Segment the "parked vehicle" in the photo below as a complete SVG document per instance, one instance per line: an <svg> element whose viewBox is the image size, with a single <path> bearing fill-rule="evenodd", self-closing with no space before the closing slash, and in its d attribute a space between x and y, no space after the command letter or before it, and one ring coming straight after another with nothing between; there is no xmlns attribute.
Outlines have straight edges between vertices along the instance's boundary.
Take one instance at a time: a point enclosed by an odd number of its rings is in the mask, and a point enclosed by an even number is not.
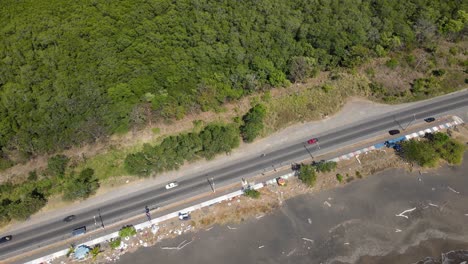
<svg viewBox="0 0 468 264"><path fill-rule="evenodd" d="M12 240L12 235L7 235L9 236L5 236L1 238L0 239L0 244L8 242L11 240Z"/></svg>
<svg viewBox="0 0 468 264"><path fill-rule="evenodd" d="M389 133L391 135L395 135L400 133L400 130L390 130Z"/></svg>
<svg viewBox="0 0 468 264"><path fill-rule="evenodd" d="M171 189L174 188L178 186L178 182L172 182L168 184L164 187L167 189Z"/></svg>

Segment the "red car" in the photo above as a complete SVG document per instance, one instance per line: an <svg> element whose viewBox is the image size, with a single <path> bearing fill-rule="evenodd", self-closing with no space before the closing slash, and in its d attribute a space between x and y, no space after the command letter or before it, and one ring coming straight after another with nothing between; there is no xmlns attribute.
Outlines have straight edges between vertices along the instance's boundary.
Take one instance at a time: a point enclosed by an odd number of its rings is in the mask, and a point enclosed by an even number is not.
<svg viewBox="0 0 468 264"><path fill-rule="evenodd" d="M307 141L308 144L314 144L319 141L318 140L317 138L313 138Z"/></svg>

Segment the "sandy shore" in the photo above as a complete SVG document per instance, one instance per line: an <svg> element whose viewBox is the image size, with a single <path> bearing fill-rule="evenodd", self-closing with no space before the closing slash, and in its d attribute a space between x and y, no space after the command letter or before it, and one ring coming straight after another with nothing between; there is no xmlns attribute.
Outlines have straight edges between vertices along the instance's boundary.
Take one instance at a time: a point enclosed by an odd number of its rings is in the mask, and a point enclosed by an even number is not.
<svg viewBox="0 0 468 264"><path fill-rule="evenodd" d="M316 193L302 195L288 200L279 209L264 217L251 219L236 225L222 226L215 226L211 229L183 235L173 239L164 240L152 247L142 249L122 256L119 263L152 263L156 260L160 263L241 263L365 263L393 263L397 259L399 263L415 263L430 254L439 259L441 251L452 250L468 244L468 206L466 202L468 198L468 153L461 167L445 166L435 171L427 173L410 173L397 169L388 170L362 180L353 182L342 187ZM449 241L444 247L434 246L432 250L424 250L435 240ZM188 244L181 249L172 249L184 241ZM418 245L423 241L422 247L418 250ZM406 257L401 259L397 257L402 254Z"/></svg>

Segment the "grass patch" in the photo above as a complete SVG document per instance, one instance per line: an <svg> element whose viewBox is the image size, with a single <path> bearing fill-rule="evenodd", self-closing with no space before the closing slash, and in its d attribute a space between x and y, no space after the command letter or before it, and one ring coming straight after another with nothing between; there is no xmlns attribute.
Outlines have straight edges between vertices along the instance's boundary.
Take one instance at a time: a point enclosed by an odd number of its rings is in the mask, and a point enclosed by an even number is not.
<svg viewBox="0 0 468 264"><path fill-rule="evenodd" d="M367 96L370 94L369 81L364 75L357 74L353 75L345 73L334 74L338 77L328 80L326 84L311 87L300 92L291 91L287 94L281 97L276 98L266 103L269 114L265 117L265 127L263 135L267 135L287 126L295 123L321 119L326 116L336 113L344 104L349 97L354 96Z"/></svg>

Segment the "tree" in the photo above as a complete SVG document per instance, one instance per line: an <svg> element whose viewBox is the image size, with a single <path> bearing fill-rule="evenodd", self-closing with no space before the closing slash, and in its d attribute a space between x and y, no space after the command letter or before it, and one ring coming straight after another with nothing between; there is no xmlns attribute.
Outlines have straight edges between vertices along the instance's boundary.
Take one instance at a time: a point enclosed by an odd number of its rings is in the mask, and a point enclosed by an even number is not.
<svg viewBox="0 0 468 264"><path fill-rule="evenodd" d="M43 206L44 207L47 201L45 197L40 193L35 190L33 192L27 195L23 198L12 203L8 204L8 214L12 219L21 220L25 220L33 214L40 210Z"/></svg>
<svg viewBox="0 0 468 264"><path fill-rule="evenodd" d="M241 134L245 142L251 142L260 134L264 127L264 119L266 115L266 107L260 104L257 105L250 109L248 113L243 116L243 120L244 124L240 128Z"/></svg>
<svg viewBox="0 0 468 264"><path fill-rule="evenodd" d="M293 82L301 82L305 80L307 78L312 76L314 72L314 68L317 64L315 59L307 57L301 56L297 56L299 57L294 57L290 60L289 67L289 79Z"/></svg>
<svg viewBox="0 0 468 264"><path fill-rule="evenodd" d="M302 164L299 170L299 174L298 176L299 178L302 182L310 187L313 187L316 181L316 174L315 167L314 169L311 165L303 164Z"/></svg>
<svg viewBox="0 0 468 264"><path fill-rule="evenodd" d="M94 170L90 168L86 168L82 170L78 176L71 175L71 179L65 183L64 193L63 198L67 200L87 199L90 195L94 194L99 187L99 180L94 177Z"/></svg>
<svg viewBox="0 0 468 264"><path fill-rule="evenodd" d="M424 167L434 167L437 163L439 157L437 153L433 147L426 141L422 141L410 140L402 143L403 154L406 159L412 162L414 162Z"/></svg>

